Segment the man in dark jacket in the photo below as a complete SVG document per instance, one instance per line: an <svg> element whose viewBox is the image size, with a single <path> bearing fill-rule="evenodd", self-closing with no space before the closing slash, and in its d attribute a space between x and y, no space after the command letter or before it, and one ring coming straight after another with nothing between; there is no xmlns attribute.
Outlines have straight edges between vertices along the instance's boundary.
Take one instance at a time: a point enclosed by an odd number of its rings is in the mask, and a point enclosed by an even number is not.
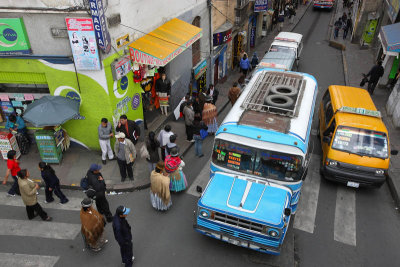
<svg viewBox="0 0 400 267"><path fill-rule="evenodd" d="M368 87L368 92L372 95L379 80L383 75L384 73L384 69L382 66L382 62L383 61L379 60L376 65L372 67L372 68L367 75L368 78L369 76Z"/></svg>
<svg viewBox="0 0 400 267"><path fill-rule="evenodd" d="M116 128L116 132L123 132L128 139L134 144L136 145L137 142L140 136L140 129L139 127L134 121L128 120L126 115L121 115L120 118L118 125Z"/></svg>
<svg viewBox="0 0 400 267"><path fill-rule="evenodd" d="M130 211L130 209L123 206L119 206L116 210L116 214L114 216L112 225L115 238L118 243L120 247L120 251L122 260L126 267L131 267L134 259L133 252L132 237L131 228L129 224L126 219L126 218Z"/></svg>
<svg viewBox="0 0 400 267"><path fill-rule="evenodd" d="M109 204L106 198L105 193L106 189L106 185L101 173L100 174L101 165L95 164L91 164L90 168L87 173L88 184L91 189L88 190L87 195L90 198L94 199L96 203L97 210L106 217L107 222L112 222L112 215L109 208Z"/></svg>

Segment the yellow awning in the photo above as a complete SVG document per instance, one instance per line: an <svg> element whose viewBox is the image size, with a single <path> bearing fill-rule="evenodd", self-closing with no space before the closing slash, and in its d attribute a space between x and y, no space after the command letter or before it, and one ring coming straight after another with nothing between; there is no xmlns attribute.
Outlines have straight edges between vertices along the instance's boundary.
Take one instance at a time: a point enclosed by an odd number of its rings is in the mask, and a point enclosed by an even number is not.
<svg viewBox="0 0 400 267"><path fill-rule="evenodd" d="M202 36L202 29L176 18L174 18L164 24L153 31L133 42L129 46L131 61L148 65L164 66L190 46Z"/></svg>

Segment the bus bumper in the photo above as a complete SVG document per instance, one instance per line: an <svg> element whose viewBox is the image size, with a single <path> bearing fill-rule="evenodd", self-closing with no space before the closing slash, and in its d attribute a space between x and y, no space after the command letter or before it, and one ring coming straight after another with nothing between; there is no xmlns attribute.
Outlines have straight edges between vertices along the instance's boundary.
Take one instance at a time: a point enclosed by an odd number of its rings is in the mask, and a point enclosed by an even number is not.
<svg viewBox="0 0 400 267"><path fill-rule="evenodd" d="M258 251L264 253L266 253L274 255L279 255L281 250L281 244L277 247L273 247L264 245L259 243L247 240L231 235L213 230L199 225L196 222L193 226L196 231L202 234L234 245L239 246Z"/></svg>

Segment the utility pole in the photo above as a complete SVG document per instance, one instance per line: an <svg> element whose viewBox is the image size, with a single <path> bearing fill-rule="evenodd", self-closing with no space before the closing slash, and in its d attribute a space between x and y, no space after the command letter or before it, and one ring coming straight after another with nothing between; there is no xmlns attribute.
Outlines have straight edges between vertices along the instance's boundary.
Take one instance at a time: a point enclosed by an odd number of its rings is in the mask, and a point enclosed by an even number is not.
<svg viewBox="0 0 400 267"><path fill-rule="evenodd" d="M213 83L214 79L214 71L213 67L214 67L212 60L213 60L213 36L212 17L212 0L207 0L207 4L209 8L209 20L210 42L210 79L211 81L207 84Z"/></svg>

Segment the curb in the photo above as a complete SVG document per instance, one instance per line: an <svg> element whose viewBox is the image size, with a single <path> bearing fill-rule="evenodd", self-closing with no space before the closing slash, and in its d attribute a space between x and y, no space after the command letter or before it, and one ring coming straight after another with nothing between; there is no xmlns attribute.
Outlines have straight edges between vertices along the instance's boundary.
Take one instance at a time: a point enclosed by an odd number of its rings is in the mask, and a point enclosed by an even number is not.
<svg viewBox="0 0 400 267"><path fill-rule="evenodd" d="M344 50L341 51L342 57L343 67L344 75L345 85L348 86L349 86L348 72L348 68L347 61Z"/></svg>
<svg viewBox="0 0 400 267"><path fill-rule="evenodd" d="M394 181L394 177L395 177L391 170L388 171L388 176L386 180L387 183L393 199L397 207L400 207L400 197L398 192L400 191L400 188L396 188L396 185Z"/></svg>
<svg viewBox="0 0 400 267"><path fill-rule="evenodd" d="M309 1L305 10L304 11L304 12L299 18L297 21L297 22L294 23L292 27L289 31L290 32L292 32L294 29L302 19L308 10L312 3L312 1Z"/></svg>

